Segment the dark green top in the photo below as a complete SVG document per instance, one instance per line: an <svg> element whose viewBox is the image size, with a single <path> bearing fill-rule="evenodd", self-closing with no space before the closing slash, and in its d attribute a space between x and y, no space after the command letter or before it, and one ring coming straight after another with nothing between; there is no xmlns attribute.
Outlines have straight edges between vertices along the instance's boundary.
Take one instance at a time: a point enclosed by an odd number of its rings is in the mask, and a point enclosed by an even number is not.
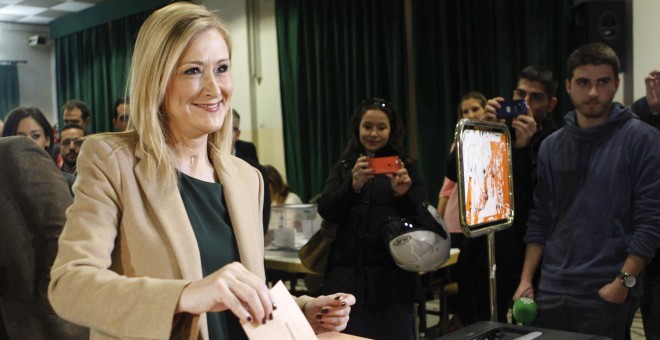
<svg viewBox="0 0 660 340"><path fill-rule="evenodd" d="M228 212L226 208L221 184L206 182L180 173L180 193L189 219L194 231L200 252L203 276L206 277L226 265L239 259L235 237ZM230 311L216 313L207 313L209 336L212 340L246 338L238 320Z"/></svg>

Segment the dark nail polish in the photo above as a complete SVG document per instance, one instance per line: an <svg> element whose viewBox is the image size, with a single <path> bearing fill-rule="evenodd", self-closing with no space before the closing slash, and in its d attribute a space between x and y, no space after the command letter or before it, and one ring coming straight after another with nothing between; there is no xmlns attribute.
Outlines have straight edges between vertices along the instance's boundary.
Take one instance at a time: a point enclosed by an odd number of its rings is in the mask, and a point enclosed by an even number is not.
<svg viewBox="0 0 660 340"><path fill-rule="evenodd" d="M267 320L265 317L262 321L262 324L266 324Z"/></svg>
<svg viewBox="0 0 660 340"><path fill-rule="evenodd" d="M336 295L335 300L339 300L341 297L342 296L337 296Z"/></svg>
<svg viewBox="0 0 660 340"><path fill-rule="evenodd" d="M321 313L323 314L327 314L329 311L330 310L326 307L324 307L321 309Z"/></svg>
<svg viewBox="0 0 660 340"><path fill-rule="evenodd" d="M325 323L323 321L319 321L320 325L321 324Z"/></svg>
<svg viewBox="0 0 660 340"><path fill-rule="evenodd" d="M322 318L322 314L319 313L318 315L317 313L315 318L318 320L321 320Z"/></svg>
<svg viewBox="0 0 660 340"><path fill-rule="evenodd" d="M273 310L277 310L277 306L274 302L272 305Z"/></svg>
<svg viewBox="0 0 660 340"><path fill-rule="evenodd" d="M269 320L273 320L273 315L274 314L270 313L269 318Z"/></svg>
<svg viewBox="0 0 660 340"><path fill-rule="evenodd" d="M343 300L340 304L341 307L345 307L346 306L346 302L344 301Z"/></svg>
<svg viewBox="0 0 660 340"><path fill-rule="evenodd" d="M252 322L252 317L248 315L247 317L247 321L250 322Z"/></svg>

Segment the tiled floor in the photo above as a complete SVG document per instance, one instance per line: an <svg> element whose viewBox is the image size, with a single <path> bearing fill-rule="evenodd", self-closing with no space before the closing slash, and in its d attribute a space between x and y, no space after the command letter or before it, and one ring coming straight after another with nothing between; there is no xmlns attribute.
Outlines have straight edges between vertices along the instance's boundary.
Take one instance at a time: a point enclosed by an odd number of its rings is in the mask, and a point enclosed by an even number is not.
<svg viewBox="0 0 660 340"><path fill-rule="evenodd" d="M638 310L633 321L633 324L631 328L631 340L646 340L642 324L641 314ZM427 316L427 324L430 328L430 326L437 325L439 317L435 315L429 313ZM427 310L432 311L439 312L439 304L437 300L432 301L428 301L426 307L427 305ZM439 335L436 331L432 331L421 339L435 339ZM509 314L509 320L511 317Z"/></svg>

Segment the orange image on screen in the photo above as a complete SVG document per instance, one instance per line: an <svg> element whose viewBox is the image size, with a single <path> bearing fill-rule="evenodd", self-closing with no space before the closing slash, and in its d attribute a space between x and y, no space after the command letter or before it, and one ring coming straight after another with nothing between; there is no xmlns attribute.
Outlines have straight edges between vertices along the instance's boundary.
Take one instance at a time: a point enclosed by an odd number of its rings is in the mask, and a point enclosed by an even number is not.
<svg viewBox="0 0 660 340"><path fill-rule="evenodd" d="M474 130L464 130L462 139L463 147L464 180L466 216L466 221L469 226L506 219L511 211L509 192L508 149L505 136L494 132Z"/></svg>

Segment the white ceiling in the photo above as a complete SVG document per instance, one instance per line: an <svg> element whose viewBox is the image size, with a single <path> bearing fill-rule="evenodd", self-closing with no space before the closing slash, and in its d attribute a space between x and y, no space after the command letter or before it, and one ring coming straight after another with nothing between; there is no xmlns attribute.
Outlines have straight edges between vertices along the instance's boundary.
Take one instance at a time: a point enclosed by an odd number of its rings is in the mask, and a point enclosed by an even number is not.
<svg viewBox="0 0 660 340"><path fill-rule="evenodd" d="M62 16L75 12L82 11L106 0L0 0L0 22L21 23L29 24L46 25L51 21Z"/></svg>

